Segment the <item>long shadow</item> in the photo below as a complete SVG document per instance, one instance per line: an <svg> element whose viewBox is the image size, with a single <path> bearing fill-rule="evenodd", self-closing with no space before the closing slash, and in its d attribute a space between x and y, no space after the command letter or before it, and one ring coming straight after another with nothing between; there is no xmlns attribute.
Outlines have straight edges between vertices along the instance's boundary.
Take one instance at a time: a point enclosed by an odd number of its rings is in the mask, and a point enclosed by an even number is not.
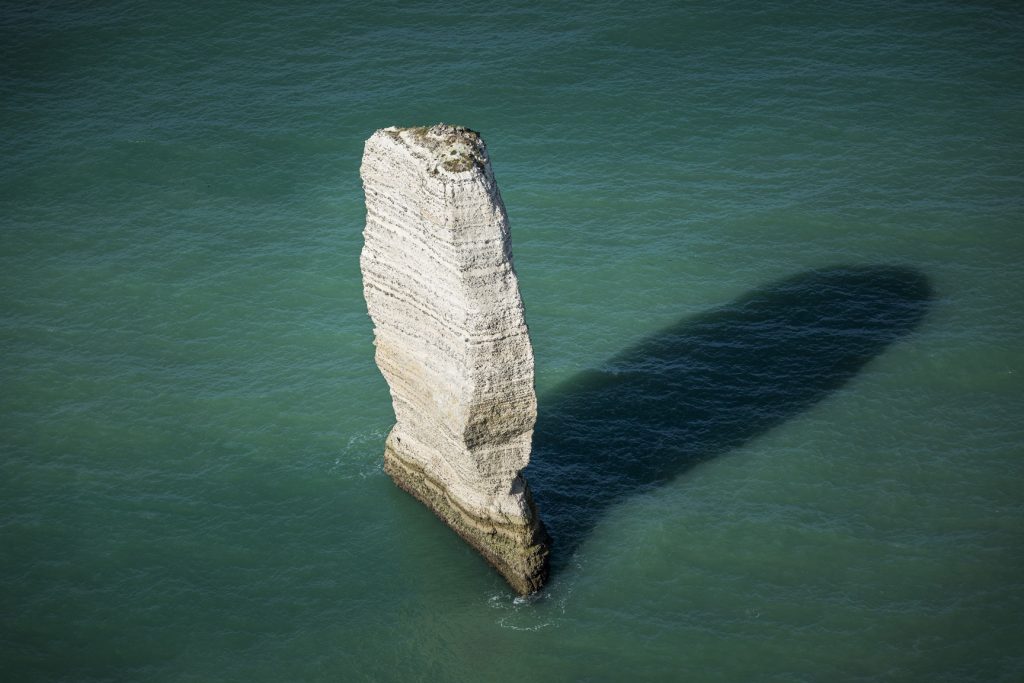
<svg viewBox="0 0 1024 683"><path fill-rule="evenodd" d="M867 362L917 326L926 313L933 295L927 279L920 271L899 267L837 267L806 272L762 287L718 309L678 322L611 359L601 369L581 373L541 398L531 463L526 473L543 518L554 541L553 569L558 572L609 506L626 497L660 485L701 462L723 454L811 406L848 382Z"/></svg>

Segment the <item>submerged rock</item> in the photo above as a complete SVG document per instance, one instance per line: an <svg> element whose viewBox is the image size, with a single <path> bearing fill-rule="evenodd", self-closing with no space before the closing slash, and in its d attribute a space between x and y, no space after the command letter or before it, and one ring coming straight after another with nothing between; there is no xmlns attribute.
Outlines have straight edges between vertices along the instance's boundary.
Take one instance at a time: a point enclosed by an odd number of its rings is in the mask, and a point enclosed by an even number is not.
<svg viewBox="0 0 1024 683"><path fill-rule="evenodd" d="M521 472L528 463L536 414L534 360L513 265L508 221L481 136L466 128L441 124L427 128L385 128L366 141L361 170L368 212L361 261L364 294L375 329L376 361L390 388L397 422L385 442L384 466L395 483L425 504L487 559L521 595L538 590L547 577L549 541Z"/></svg>

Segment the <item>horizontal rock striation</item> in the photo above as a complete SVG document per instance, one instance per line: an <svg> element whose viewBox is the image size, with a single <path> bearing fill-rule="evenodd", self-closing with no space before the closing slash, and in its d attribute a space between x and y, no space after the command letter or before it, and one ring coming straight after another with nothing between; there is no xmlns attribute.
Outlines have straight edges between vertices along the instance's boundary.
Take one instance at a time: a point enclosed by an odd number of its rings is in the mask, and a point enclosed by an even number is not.
<svg viewBox="0 0 1024 683"><path fill-rule="evenodd" d="M508 220L481 137L466 128L441 124L428 128L389 128L378 131L366 141L361 170L368 212L361 260L364 294L375 331L376 361L390 388L397 422L385 442L384 467L395 483L425 504L496 567L521 595L536 591L546 579L549 541L521 472L528 463L536 414L534 361L512 259Z"/></svg>

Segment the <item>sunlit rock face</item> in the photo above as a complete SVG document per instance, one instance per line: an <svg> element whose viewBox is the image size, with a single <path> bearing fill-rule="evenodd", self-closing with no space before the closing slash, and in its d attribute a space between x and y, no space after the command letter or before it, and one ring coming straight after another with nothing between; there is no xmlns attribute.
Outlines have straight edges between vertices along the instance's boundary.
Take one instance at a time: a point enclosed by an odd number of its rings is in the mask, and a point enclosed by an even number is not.
<svg viewBox="0 0 1024 683"><path fill-rule="evenodd" d="M534 360L513 264L508 221L482 138L474 130L442 124L430 128L382 128L367 140L361 166L367 212L361 263L364 294L374 327L377 364L389 385L397 422L385 442L385 470L397 484L423 502L494 565L517 591L525 595L540 588L547 575L548 540L521 472L528 463L536 414Z"/></svg>

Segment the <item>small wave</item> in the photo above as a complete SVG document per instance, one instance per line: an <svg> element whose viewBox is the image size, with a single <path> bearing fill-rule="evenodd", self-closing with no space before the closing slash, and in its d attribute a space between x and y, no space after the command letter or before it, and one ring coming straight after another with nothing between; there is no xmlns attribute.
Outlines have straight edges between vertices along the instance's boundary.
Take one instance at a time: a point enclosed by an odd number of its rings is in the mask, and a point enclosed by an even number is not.
<svg viewBox="0 0 1024 683"><path fill-rule="evenodd" d="M375 428L354 433L349 438L329 469L329 473L344 480L357 479L363 479L381 474L383 470L381 455L386 434L386 430Z"/></svg>
<svg viewBox="0 0 1024 683"><path fill-rule="evenodd" d="M549 591L541 591L527 596L515 596L510 598L508 594L503 592L491 595L488 599L488 607L502 611L496 622L499 627L517 631L537 631L557 625L551 617L549 610L539 611L541 603L547 603L555 598ZM559 605L559 612L564 613L564 605Z"/></svg>

